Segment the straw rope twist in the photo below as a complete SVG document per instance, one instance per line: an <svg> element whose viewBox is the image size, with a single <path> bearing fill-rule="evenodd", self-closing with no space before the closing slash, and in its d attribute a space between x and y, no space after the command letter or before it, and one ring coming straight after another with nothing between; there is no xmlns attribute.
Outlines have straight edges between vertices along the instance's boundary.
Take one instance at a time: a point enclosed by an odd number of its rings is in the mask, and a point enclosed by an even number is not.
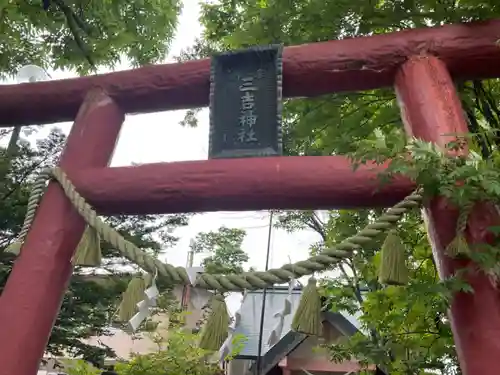
<svg viewBox="0 0 500 375"><path fill-rule="evenodd" d="M466 229L468 221L468 218L474 206L474 202L469 202L464 205L460 211L457 219L456 230L456 235L460 235L464 233Z"/></svg>
<svg viewBox="0 0 500 375"><path fill-rule="evenodd" d="M241 291L247 289L258 289L278 284L288 283L291 278L295 279L307 275L326 270L342 259L351 257L355 251L374 240L379 234L384 233L393 228L406 212L421 205L422 199L421 191L417 190L389 209L374 222L368 225L354 236L344 240L332 248L324 249L320 254L312 256L308 259L266 271L248 272L238 275L220 275L200 274L194 283L195 286L211 290L226 291ZM189 277L184 267L176 267L156 259L122 237L117 231L101 220L93 209L77 191L65 173L59 168L44 170L35 182L33 191L29 199L26 217L18 239L23 240L28 232L35 215L41 195L49 178L56 180L61 186L66 196L88 225L97 231L102 239L118 249L124 257L152 274L156 272L169 280L171 284L190 284Z"/></svg>
<svg viewBox="0 0 500 375"><path fill-rule="evenodd" d="M38 204L41 198L45 191L47 182L52 176L52 169L44 169L38 176L34 182L27 204L27 209L21 230L18 236L18 241L24 242L35 216Z"/></svg>

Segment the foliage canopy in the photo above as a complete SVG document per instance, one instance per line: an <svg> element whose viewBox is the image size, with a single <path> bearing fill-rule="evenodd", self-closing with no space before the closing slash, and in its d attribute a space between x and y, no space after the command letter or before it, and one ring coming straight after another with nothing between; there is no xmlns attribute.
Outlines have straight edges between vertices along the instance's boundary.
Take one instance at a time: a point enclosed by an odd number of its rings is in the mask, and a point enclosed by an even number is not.
<svg viewBox="0 0 500 375"><path fill-rule="evenodd" d="M144 0L116 1L100 0L96 1L82 0L73 1L61 0L49 0L50 6L45 12L42 7L42 1L0 1L0 76L14 75L22 65L33 64L46 68L75 70L82 75L88 73L98 66L114 66L124 58L128 59L135 66L163 60L174 34L182 3L178 0Z"/></svg>

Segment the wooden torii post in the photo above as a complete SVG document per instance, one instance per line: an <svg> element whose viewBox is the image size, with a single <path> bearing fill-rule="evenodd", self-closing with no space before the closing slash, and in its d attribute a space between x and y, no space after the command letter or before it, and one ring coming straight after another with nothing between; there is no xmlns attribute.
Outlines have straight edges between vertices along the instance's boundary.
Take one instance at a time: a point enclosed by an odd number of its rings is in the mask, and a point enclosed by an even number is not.
<svg viewBox="0 0 500 375"><path fill-rule="evenodd" d="M389 206L411 192L413 184L402 178L379 190L375 172L366 167L353 172L344 157L293 157L152 164L135 167L109 168L109 163L125 113L137 113L206 106L209 98L209 60L200 60L185 63L151 66L133 70L81 78L0 87L0 126L39 124L76 119L61 160L61 165L82 195L103 214L137 214L232 210L380 207ZM395 85L407 133L442 146L450 140L443 134L467 132L467 127L452 79L500 77L500 50L497 45L500 25L498 21L411 30L390 34L289 47L284 50L284 96L315 96L332 92L364 90ZM70 259L83 231L84 223L68 202L57 184L52 182L42 201L29 235L0 298L0 332L5 339L0 342L0 375L33 375L37 371L72 271ZM500 300L498 292L484 274L470 273L467 277L475 290L474 294L458 293L453 300L450 317L463 375L497 375L497 359L500 355ZM471 266L468 262L452 260L445 255L444 249L454 235L457 211L438 197L426 207L429 235L440 274L445 277L459 268ZM489 205L481 205L470 216L467 234L471 243L488 241L487 228L500 222L497 212ZM30 111L25 110L25 102L30 102Z"/></svg>

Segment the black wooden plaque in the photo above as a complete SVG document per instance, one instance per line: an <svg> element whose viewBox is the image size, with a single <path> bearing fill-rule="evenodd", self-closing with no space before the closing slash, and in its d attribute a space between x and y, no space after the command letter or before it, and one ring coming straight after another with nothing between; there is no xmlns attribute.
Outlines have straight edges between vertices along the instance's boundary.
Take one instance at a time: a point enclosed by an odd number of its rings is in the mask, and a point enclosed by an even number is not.
<svg viewBox="0 0 500 375"><path fill-rule="evenodd" d="M240 51L223 53L212 57L210 88L210 122L209 145L209 158L226 158L282 155L282 131L281 127L282 113L282 47L277 45L254 47Z"/></svg>

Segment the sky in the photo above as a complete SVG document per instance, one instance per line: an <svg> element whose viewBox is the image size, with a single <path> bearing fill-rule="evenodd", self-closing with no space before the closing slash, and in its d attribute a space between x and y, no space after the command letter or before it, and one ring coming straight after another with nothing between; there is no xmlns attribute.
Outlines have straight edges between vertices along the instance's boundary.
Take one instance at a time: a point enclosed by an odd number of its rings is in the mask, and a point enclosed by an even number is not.
<svg viewBox="0 0 500 375"><path fill-rule="evenodd" d="M120 136L111 166L124 166L136 163L172 162L190 160L206 160L208 147L208 109L204 109L199 115L199 125L195 128L182 127L179 123L184 117L185 110L149 114L127 115ZM175 247L166 249L163 259L176 266L186 266L190 240L199 232L214 231L223 226L245 229L247 233L242 249L249 255L248 267L252 266L262 271L265 266L268 236L269 214L265 211L259 212L220 212L195 215L187 227L178 229L173 234L181 238ZM320 238L310 230L290 234L278 229L273 229L271 237L270 267L278 267L290 261L294 262L308 258L308 247ZM178 55L181 50L192 45L196 37L201 36L202 28L198 21L200 8L197 0L185 0L183 12L180 17L176 36L166 61L173 61L173 57ZM53 126L58 126L67 134L71 128L71 123L61 123L47 126L37 133L36 138L45 136ZM52 79L58 79L74 77L72 72L48 71ZM240 296L236 295L228 300L229 309L233 312L239 307ZM195 265L199 265L202 257L198 254L195 258ZM124 64L115 70L130 69Z"/></svg>

